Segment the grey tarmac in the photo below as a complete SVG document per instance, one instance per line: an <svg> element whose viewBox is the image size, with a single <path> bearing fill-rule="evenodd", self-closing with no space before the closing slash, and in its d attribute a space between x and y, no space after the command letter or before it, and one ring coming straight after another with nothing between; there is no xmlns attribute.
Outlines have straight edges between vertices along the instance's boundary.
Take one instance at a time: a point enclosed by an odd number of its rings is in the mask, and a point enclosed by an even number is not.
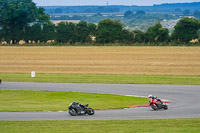
<svg viewBox="0 0 200 133"><path fill-rule="evenodd" d="M42 112L0 112L0 120L12 120L16 121L25 120L105 120L128 119L145 119L180 118L191 118L200 117L200 85L166 85L144 84L98 84L76 83L40 83L18 82L4 82L0 85L0 89L11 90L34 90L57 91L62 91L81 92L98 93L109 94L126 95L147 96L150 94L155 95L162 99L167 99L173 102L169 105L169 109L165 111L165 110L154 111L148 107L144 107L127 109L107 110L96 110L95 115L91 116L70 116L67 111L50 112L52 111ZM66 104L66 109L68 106Z"/></svg>

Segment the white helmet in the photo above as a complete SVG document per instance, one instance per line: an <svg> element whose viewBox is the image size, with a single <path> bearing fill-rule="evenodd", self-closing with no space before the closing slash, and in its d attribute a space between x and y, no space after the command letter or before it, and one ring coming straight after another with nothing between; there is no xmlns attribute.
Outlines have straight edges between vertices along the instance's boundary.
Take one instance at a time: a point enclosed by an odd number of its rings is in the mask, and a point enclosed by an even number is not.
<svg viewBox="0 0 200 133"><path fill-rule="evenodd" d="M147 97L152 98L153 96L151 94Z"/></svg>

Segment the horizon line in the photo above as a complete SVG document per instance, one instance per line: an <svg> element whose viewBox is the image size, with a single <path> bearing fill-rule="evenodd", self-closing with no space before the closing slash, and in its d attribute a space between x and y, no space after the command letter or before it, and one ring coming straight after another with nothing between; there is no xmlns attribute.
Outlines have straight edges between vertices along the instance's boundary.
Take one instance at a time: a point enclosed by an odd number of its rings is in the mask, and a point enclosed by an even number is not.
<svg viewBox="0 0 200 133"><path fill-rule="evenodd" d="M36 6L139 6L137 7L142 6L140 7L145 6L152 6L161 5L170 4L168 5L173 4L189 4L196 3L200 3L200 2L180 2L178 3L164 3L160 4L146 5L105 5L107 4L103 5L37 5L37 4L36 2Z"/></svg>

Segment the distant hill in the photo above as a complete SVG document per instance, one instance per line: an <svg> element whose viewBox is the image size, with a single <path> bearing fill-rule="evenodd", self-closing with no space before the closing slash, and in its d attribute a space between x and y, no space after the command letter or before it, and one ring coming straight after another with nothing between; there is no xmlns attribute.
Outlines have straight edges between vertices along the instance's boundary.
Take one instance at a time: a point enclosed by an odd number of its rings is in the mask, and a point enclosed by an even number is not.
<svg viewBox="0 0 200 133"><path fill-rule="evenodd" d="M192 3L168 3L157 5L152 5L155 7L200 7L200 2L194 2Z"/></svg>
<svg viewBox="0 0 200 133"><path fill-rule="evenodd" d="M135 11L139 10L143 10L147 12L174 12L180 11L180 12L186 9L188 9L192 11L196 10L200 10L200 2L194 2L192 3L177 3L169 4L169 3L157 5L149 6L134 6L136 5L130 6L117 5L103 6L43 6L48 14L63 13L107 13L120 12L124 12L128 10Z"/></svg>

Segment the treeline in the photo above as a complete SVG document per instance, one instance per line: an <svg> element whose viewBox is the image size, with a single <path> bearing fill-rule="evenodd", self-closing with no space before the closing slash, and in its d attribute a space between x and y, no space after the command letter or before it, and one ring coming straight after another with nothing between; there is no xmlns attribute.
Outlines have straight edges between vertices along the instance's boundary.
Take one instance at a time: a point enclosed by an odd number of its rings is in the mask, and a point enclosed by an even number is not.
<svg viewBox="0 0 200 133"><path fill-rule="evenodd" d="M21 39L28 43L30 41L47 43L49 40L53 40L49 42L53 42L72 45L77 43L82 44L90 43L94 45L98 44L99 45L104 45L110 43L114 44L119 43L126 45L139 44L148 45L152 44L153 45L158 45L162 44L169 45L172 43L177 43L181 45L187 44L195 40L196 44L199 38L200 20L195 19L191 18L184 18L179 21L175 27L175 29L170 36L169 32L167 28L163 28L161 24L158 23L151 27L145 32L139 30L135 31L131 31L128 29L124 28L125 26L117 20L106 19L99 22L98 25L93 24L82 21L76 24L71 22L61 22L57 25L50 23L34 23L33 25L25 27L23 30L13 34L18 34L15 39L11 38L8 34L4 34L4 29L0 29L0 39L9 43L11 39L13 44L18 43Z"/></svg>
<svg viewBox="0 0 200 133"><path fill-rule="evenodd" d="M76 24L69 22L60 22L57 26L50 22L49 16L45 13L43 8L37 8L35 4L32 0L0 0L0 41L4 44L19 44L22 39L25 43L36 42L41 42L45 43L50 42L54 42L55 46L58 43L65 45L67 44L72 45L77 43L82 44L99 45L112 44L116 44L120 43L126 45L138 44L149 45L159 45L161 44L170 45L170 43L175 43L186 44L193 40L197 42L199 38L200 20L191 18L184 18L179 21L176 26L172 34L170 36L168 29L162 27L161 23L158 23L151 27L145 32L139 30L135 31L128 30L121 22L117 20L107 19L101 20L97 25L83 21ZM139 14L144 14L145 12L140 11Z"/></svg>
<svg viewBox="0 0 200 133"><path fill-rule="evenodd" d="M106 13L119 12L120 10L120 8L113 6L43 6L44 10L45 8L46 13L51 14L69 13L102 13L100 12Z"/></svg>
<svg viewBox="0 0 200 133"><path fill-rule="evenodd" d="M196 18L200 18L200 11L198 10L191 11L190 9L186 9L182 11L179 11L181 10L177 8L174 12L180 13L178 14L176 14L178 17L181 15L182 16L194 16ZM146 12L142 10L138 10L134 13L133 11L129 10L124 13L124 17L127 17L125 18L129 17L129 18L134 16L138 16L139 14L139 16L147 14L146 13ZM156 19L162 19L161 16L157 16L159 15L154 13L153 15L156 17L158 18ZM171 16L169 14L165 14L166 19L168 19L170 18L166 18ZM173 14L174 17L175 15L175 14Z"/></svg>

